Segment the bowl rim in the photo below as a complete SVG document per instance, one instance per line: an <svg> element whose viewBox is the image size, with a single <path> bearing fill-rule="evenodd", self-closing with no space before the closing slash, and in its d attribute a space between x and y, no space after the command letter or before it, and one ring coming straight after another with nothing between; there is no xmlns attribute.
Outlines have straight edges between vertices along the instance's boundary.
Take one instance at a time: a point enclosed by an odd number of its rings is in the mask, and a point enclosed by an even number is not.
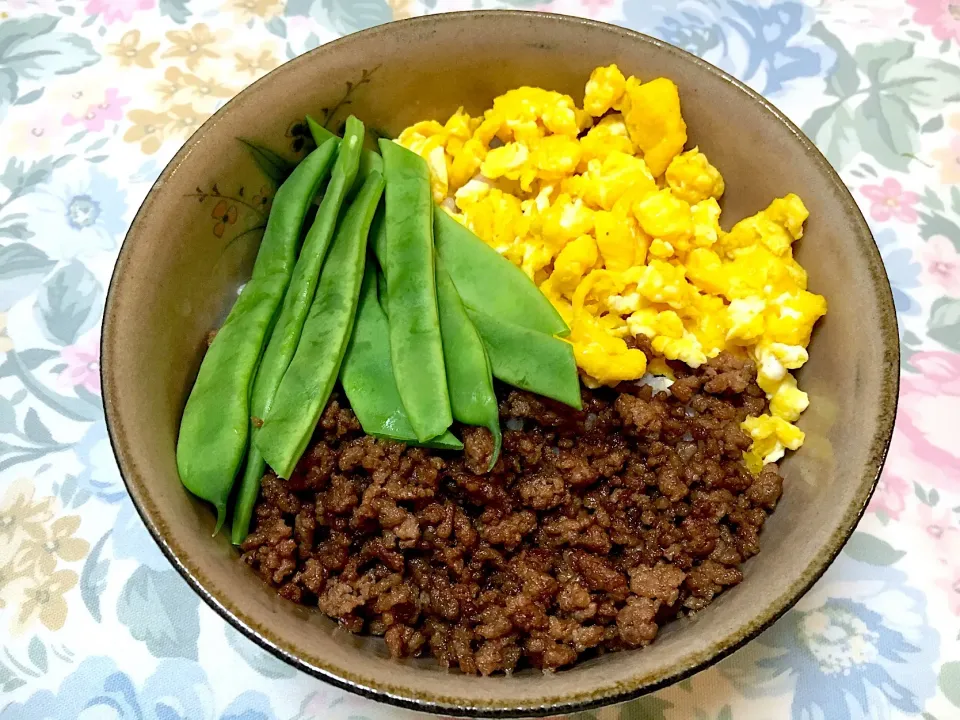
<svg viewBox="0 0 960 720"><path fill-rule="evenodd" d="M687 51L640 32L608 23L568 15L522 10L475 10L419 16L383 24L335 39L285 62L242 90L202 124L171 158L144 198L123 240L107 291L101 331L101 377L107 433L125 485L138 514L166 558L207 605L242 634L273 655L301 671L341 689L388 704L415 711L449 715L491 718L538 717L582 711L632 700L671 685L717 663L758 636L794 606L831 565L853 533L877 485L890 447L898 403L900 355L899 336L891 286L870 228L843 180L810 139L770 101L731 75ZM852 221L871 242L863 244L876 283L873 290L882 300L879 310L884 349L879 418L856 495L828 541L789 588L752 618L707 649L648 675L587 693L573 692L540 699L535 704L513 705L494 700L489 704L453 704L457 699L393 686L383 686L368 678L355 678L343 668L322 667L306 661L241 620L229 606L229 598L214 596L185 564L187 553L167 535L162 523L154 519L155 509L140 491L140 482L124 447L116 412L112 364L103 360L109 359L118 331L112 319L115 290L128 262L130 243L134 241L161 188L237 100L250 93L257 86L358 38L393 32L396 26L441 25L470 18L490 19L503 17L579 26L614 33L627 40L643 43L690 63L735 87L749 102L758 103L792 134L839 196Z"/></svg>

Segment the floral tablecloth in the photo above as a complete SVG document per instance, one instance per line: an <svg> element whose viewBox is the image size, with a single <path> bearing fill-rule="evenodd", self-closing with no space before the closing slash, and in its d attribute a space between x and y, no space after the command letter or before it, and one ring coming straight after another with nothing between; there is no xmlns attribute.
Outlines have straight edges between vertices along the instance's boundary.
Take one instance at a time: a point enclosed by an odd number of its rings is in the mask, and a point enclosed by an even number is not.
<svg viewBox="0 0 960 720"><path fill-rule="evenodd" d="M198 600L153 544L126 495L106 435L100 398L98 344L104 295L125 229L160 170L190 133L233 94L282 62L346 32L421 13L497 7L545 10L599 18L652 34L715 62L767 96L803 127L838 168L871 223L894 288L903 348L901 405L893 447L879 488L855 536L824 578L783 619L746 648L703 673L640 701L580 715L584 718L727 720L745 718L835 719L920 717L941 720L960 717L960 119L960 2L956 0L513 0L2 0L0 9L0 719L76 718L361 720L415 715L350 695L293 670L247 641Z"/></svg>

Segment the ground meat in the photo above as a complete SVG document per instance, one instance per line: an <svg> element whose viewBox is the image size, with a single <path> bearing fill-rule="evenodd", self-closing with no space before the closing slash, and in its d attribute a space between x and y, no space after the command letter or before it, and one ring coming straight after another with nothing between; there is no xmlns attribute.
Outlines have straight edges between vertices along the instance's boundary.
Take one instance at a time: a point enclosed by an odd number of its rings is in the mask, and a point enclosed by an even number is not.
<svg viewBox="0 0 960 720"><path fill-rule="evenodd" d="M765 411L766 402L751 361L724 353L694 372L676 365L677 379L669 393L654 394L651 388L623 382L615 389L584 390L582 412L521 391L498 387L504 451L492 472L487 471L493 441L485 429L457 428L466 448L459 453L426 450L366 437L342 399L335 395L323 414L311 447L287 482L269 473L264 479L252 531L242 545L243 559L285 598L317 607L349 630L382 636L393 657L432 655L444 666L487 675L528 665L550 670L570 665L583 656L650 644L665 621L704 608L718 593L742 580L740 564L757 552L760 529L782 493L782 477L772 463L754 477L742 464L742 452L751 442L738 426L744 417Z"/></svg>
<svg viewBox="0 0 960 720"><path fill-rule="evenodd" d="M705 367L703 388L707 393L722 394L739 394L744 392L749 385L755 382L757 375L755 365L751 359L727 353L722 353L707 363Z"/></svg>
<svg viewBox="0 0 960 720"><path fill-rule="evenodd" d="M751 485L747 492L748 499L756 505L772 510L779 499L782 491L782 479L775 464L768 464L763 469L760 474Z"/></svg>

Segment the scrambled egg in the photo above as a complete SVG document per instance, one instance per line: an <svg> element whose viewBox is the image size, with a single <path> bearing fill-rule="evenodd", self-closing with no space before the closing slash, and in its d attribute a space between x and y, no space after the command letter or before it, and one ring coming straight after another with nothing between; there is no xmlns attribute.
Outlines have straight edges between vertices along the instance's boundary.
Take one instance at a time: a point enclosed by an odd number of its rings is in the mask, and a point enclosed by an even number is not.
<svg viewBox="0 0 960 720"><path fill-rule="evenodd" d="M769 414L747 418L742 427L754 440L744 459L754 472L802 445L805 436L794 424L810 402L790 372L805 364L812 327L827 310L825 298L808 291L806 273L792 256L793 243L801 238L808 212L800 198L791 193L725 231L719 226L724 178L698 147L683 151L688 138L677 86L666 78L643 80L625 76L616 65L596 68L586 84L582 110L569 95L525 86L500 95L482 116L472 117L460 109L444 123L424 121L407 128L396 141L425 158L431 170L433 197L458 220L527 273L567 321L576 360L587 384L595 386L640 379L649 373L673 379L665 358L696 368L725 350L754 358L759 382L769 401ZM658 357L648 358L627 340L645 334Z"/></svg>

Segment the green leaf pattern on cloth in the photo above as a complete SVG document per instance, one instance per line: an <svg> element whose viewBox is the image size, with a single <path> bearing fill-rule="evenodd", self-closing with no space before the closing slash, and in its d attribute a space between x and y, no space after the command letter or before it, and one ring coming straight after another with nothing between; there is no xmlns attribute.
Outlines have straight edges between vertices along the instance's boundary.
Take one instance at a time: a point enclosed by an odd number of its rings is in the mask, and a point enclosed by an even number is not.
<svg viewBox="0 0 960 720"><path fill-rule="evenodd" d="M927 117L930 111L941 112L951 103L960 102L960 65L938 58L916 57L916 43L899 39L878 43L862 43L851 52L823 26L819 24L813 32L837 53L836 63L826 82L825 94L835 97L836 101L815 111L802 127L825 152L834 165L843 170L862 150L883 165L891 170L906 171L915 158L920 144L920 116Z"/></svg>
<svg viewBox="0 0 960 720"><path fill-rule="evenodd" d="M9 104L17 100L18 96L31 81L49 81L55 76L75 73L97 62L99 57L90 40L78 34L57 30L60 18L47 15L38 15L21 19L14 18L0 23L0 119Z"/></svg>
<svg viewBox="0 0 960 720"><path fill-rule="evenodd" d="M127 626L135 639L142 641L154 657L182 657L196 660L198 656L199 619L197 611L199 600L193 593L183 592L185 581L173 570L156 571L147 565L136 569L125 584L117 604L116 614L120 623Z"/></svg>

